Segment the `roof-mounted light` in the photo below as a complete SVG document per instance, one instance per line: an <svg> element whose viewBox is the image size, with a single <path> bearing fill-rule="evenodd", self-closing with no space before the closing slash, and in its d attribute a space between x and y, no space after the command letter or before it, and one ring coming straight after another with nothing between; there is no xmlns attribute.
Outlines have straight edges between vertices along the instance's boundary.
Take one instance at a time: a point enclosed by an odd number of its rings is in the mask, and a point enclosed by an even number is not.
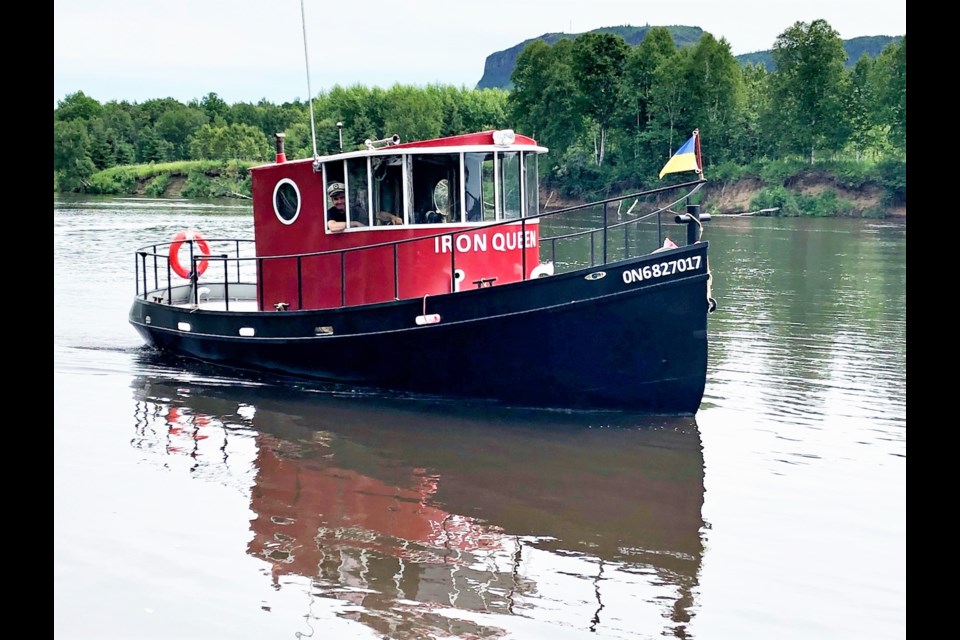
<svg viewBox="0 0 960 640"><path fill-rule="evenodd" d="M493 132L493 141L496 146L507 146L512 145L515 141L515 132L511 129L506 129L504 130L498 130Z"/></svg>

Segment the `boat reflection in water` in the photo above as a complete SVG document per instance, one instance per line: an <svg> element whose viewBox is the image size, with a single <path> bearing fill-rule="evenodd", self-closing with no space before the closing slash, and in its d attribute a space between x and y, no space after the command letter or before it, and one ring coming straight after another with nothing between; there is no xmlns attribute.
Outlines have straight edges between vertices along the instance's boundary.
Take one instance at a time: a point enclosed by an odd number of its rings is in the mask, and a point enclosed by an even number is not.
<svg viewBox="0 0 960 640"><path fill-rule="evenodd" d="M598 633L601 637L688 636L702 554L703 461L699 433L693 417L633 417L620 413L555 413L371 396L355 397L309 387L149 375L135 380L137 446L178 458L195 476L238 480L250 494L252 536L247 553L269 563L276 586L288 575L307 577L314 598L341 601L341 613L390 638L498 636L531 625Z"/></svg>

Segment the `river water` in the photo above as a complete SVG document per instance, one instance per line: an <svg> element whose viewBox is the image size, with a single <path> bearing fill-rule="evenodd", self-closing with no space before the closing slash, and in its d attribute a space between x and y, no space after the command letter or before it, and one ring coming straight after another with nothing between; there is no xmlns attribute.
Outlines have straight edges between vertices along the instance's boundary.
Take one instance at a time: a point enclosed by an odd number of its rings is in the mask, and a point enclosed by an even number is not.
<svg viewBox="0 0 960 640"><path fill-rule="evenodd" d="M710 358L705 398L694 418L654 418L618 413L542 412L422 399L217 370L159 357L144 346L125 318L134 292L134 249L193 226L209 237L252 236L251 212L247 203L78 198L54 201L54 637L63 639L504 638L900 639L906 636L906 222L715 217L706 230L718 309L709 319Z"/></svg>

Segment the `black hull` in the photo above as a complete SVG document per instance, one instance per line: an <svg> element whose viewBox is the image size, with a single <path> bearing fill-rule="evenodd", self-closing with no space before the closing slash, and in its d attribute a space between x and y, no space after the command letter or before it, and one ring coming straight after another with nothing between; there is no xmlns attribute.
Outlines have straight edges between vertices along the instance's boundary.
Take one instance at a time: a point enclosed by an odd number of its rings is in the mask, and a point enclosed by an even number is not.
<svg viewBox="0 0 960 640"><path fill-rule="evenodd" d="M225 312L165 305L138 297L130 310L130 321L148 343L164 351L233 367L274 371L291 375L426 394L491 399L512 405L577 409L612 409L664 414L695 414L700 405L706 380L708 294L707 243L697 244L598 267L500 286L353 308L289 312ZM645 266L674 264L670 273L636 281ZM438 324L415 325L415 318L425 312L442 317ZM256 337L238 336L240 326L252 329ZM190 332L177 330L178 322L190 322ZM332 327L330 335L316 335L319 327Z"/></svg>

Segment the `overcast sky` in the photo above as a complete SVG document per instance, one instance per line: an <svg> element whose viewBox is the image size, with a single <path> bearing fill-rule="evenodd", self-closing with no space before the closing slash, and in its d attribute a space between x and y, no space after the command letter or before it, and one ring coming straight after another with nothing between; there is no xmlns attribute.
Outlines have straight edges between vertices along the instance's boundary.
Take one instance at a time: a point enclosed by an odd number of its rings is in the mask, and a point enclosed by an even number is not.
<svg viewBox="0 0 960 640"><path fill-rule="evenodd" d="M306 27L301 19L301 0L54 0L54 104L77 90L103 103L113 100L134 102L171 97L185 103L214 92L228 103L267 101L277 104L303 98L339 84L389 87L396 83L421 86L433 83L473 88L482 77L486 57L534 37L553 32L578 33L609 26L695 26L729 42L734 55L771 49L778 35L795 23L824 19L844 39L876 35L897 36L906 34L906 0L583 0L302 0Z"/></svg>

